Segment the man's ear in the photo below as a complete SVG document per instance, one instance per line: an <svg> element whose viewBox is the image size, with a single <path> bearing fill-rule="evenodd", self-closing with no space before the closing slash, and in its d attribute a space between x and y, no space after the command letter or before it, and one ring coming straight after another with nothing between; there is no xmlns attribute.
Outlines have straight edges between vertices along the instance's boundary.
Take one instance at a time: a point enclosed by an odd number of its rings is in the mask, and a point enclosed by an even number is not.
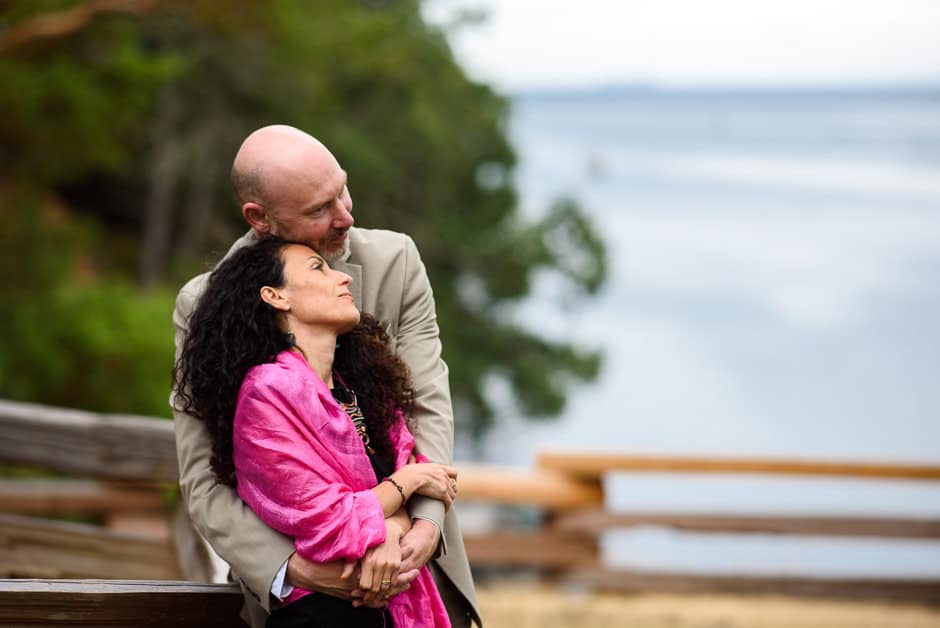
<svg viewBox="0 0 940 628"><path fill-rule="evenodd" d="M259 235L266 234L270 234L270 227L266 209L260 204L253 202L247 202L242 205L242 212L243 216L253 230Z"/></svg>
<svg viewBox="0 0 940 628"><path fill-rule="evenodd" d="M290 305L287 299L277 290L269 286L265 286L260 289L260 296L262 300L278 310L286 312L290 310Z"/></svg>

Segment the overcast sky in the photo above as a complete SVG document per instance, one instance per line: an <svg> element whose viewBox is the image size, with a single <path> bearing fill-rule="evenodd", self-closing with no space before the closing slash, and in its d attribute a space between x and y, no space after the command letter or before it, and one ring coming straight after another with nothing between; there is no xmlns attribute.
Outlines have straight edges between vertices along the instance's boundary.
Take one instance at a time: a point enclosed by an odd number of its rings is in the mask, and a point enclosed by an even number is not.
<svg viewBox="0 0 940 628"><path fill-rule="evenodd" d="M430 20L445 23L460 9L483 9L489 16L485 23L459 28L450 38L458 59L472 76L508 90L530 87L594 85L629 82L650 82L669 85L742 85L757 86L940 82L940 0L569 0L427 0L424 11Z"/></svg>

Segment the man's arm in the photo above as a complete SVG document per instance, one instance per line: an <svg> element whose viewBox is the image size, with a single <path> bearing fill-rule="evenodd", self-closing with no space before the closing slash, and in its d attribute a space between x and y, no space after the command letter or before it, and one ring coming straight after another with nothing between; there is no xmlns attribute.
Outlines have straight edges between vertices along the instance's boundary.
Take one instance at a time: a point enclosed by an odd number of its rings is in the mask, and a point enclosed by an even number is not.
<svg viewBox="0 0 940 628"><path fill-rule="evenodd" d="M187 505L192 522L199 532L228 564L242 581L246 589L262 606L266 611L270 612L270 592L276 573L295 550L290 539L272 530L260 521L229 486L218 484L209 467L211 452L208 435L202 423L190 416L174 410L174 418L182 495Z"/></svg>
<svg viewBox="0 0 940 628"><path fill-rule="evenodd" d="M415 417L418 427L415 437L419 451L431 461L449 465L453 463L454 421L449 382L449 371L441 356L442 350L432 290L424 265L412 240L407 237L406 256L406 272L396 344L396 351L409 368L416 394Z"/></svg>
<svg viewBox="0 0 940 628"><path fill-rule="evenodd" d="M424 265L412 240L406 237L406 270L396 342L398 354L409 367L416 394L415 415L417 426L415 437L418 451L434 463L453 464L454 422L447 367L441 356L441 343L432 290ZM441 501L415 495L409 502L409 511L416 524L403 539L403 545L408 545L414 550L413 559L419 567L441 552L447 551L441 542L445 509Z"/></svg>

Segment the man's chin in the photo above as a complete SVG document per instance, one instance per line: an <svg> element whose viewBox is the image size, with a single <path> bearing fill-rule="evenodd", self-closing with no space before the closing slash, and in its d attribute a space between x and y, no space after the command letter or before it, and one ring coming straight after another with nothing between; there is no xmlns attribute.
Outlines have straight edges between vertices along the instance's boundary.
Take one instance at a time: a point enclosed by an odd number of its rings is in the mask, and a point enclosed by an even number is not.
<svg viewBox="0 0 940 628"><path fill-rule="evenodd" d="M329 247L325 246L321 248L318 252L328 263L332 263L336 261L345 259L349 255L350 248L348 232L343 234L343 237L341 243L331 242Z"/></svg>

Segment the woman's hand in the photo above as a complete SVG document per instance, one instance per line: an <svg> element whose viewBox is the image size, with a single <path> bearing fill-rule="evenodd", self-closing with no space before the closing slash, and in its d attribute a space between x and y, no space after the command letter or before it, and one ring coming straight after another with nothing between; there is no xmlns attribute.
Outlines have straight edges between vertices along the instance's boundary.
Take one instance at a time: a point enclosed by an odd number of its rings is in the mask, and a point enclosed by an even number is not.
<svg viewBox="0 0 940 628"><path fill-rule="evenodd" d="M364 593L362 604L369 606L374 606L382 604L386 601L393 584L397 582L402 559L400 540L403 533L399 523L388 518L385 522L386 528L386 538L383 543L368 550L361 560L361 572L359 582L359 587Z"/></svg>
<svg viewBox="0 0 940 628"><path fill-rule="evenodd" d="M406 487L410 494L418 494L442 501L445 505L445 509L449 509L456 498L457 490L457 470L451 466L428 462L426 463L410 463L397 470L391 477Z"/></svg>

